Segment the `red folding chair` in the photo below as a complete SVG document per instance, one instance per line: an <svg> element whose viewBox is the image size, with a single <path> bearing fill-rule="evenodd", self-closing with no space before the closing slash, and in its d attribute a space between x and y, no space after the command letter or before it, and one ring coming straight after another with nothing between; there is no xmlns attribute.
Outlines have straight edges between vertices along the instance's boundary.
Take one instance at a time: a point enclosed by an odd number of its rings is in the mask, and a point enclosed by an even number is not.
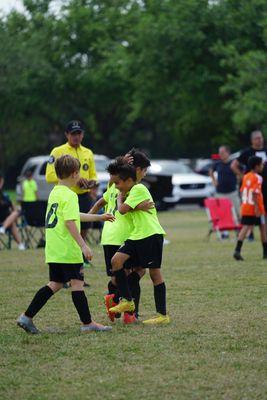
<svg viewBox="0 0 267 400"><path fill-rule="evenodd" d="M207 237L208 235L208 239L212 233L216 231L217 237L221 240L222 238L221 232L225 231L233 231L233 230L237 232L241 229L241 225L237 221L236 214L231 200L227 198L208 198L204 200L204 204L208 217L210 224L211 222L211 227L209 231Z"/></svg>

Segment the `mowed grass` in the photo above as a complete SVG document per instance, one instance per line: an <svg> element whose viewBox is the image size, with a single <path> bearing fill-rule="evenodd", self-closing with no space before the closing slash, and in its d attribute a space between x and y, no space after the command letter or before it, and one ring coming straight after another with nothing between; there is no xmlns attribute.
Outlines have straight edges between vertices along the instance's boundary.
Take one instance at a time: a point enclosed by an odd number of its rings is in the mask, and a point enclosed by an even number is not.
<svg viewBox="0 0 267 400"><path fill-rule="evenodd" d="M119 400L160 399L266 399L265 337L266 327L264 320L265 275L267 262L262 260L262 252L259 240L244 245L245 262L239 263L232 260L233 242L219 242L213 237L209 243L205 239L208 227L204 211L179 211L159 214L161 221L166 230L171 243L164 248L164 259L163 270L167 287L168 310L172 320L170 325L157 327L123 326L120 320L115 322L112 332L81 335L79 331L79 322L71 300L70 290L63 290L50 300L35 320L38 327L44 332L40 335L31 336L16 327L15 320L26 307L37 289L47 282L47 268L44 262L43 250L5 251L0 252L1 292L1 352L0 399L7 399L114 399ZM94 267L86 272L86 278L92 286L86 290L94 320L108 324L102 301L107 281L101 247L94 248ZM153 290L148 274L142 280L141 319L147 318L154 314Z"/></svg>

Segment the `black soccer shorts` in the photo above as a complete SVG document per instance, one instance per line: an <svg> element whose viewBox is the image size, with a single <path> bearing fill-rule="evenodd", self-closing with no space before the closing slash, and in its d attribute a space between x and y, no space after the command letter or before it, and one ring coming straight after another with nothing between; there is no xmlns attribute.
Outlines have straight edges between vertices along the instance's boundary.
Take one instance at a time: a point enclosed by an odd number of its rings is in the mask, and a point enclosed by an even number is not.
<svg viewBox="0 0 267 400"><path fill-rule="evenodd" d="M144 268L161 268L163 248L163 234L156 234L146 238L138 240L126 240L125 244L120 247L118 251L119 252L126 254L130 256L130 261L133 265Z"/></svg>

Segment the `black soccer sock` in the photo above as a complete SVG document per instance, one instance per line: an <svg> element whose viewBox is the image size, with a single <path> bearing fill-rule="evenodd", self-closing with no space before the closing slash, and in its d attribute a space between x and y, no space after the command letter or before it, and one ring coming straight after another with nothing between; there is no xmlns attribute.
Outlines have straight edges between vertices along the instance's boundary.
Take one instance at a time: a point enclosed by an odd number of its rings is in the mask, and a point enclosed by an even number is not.
<svg viewBox="0 0 267 400"><path fill-rule="evenodd" d="M128 275L128 284L131 291L131 293L133 297L135 305L135 311L136 315L138 315L139 309L140 296L141 292L140 285L140 277L138 273L134 271L132 273Z"/></svg>
<svg viewBox="0 0 267 400"><path fill-rule="evenodd" d="M79 315L80 319L83 324L89 324L92 322L91 315L89 309L87 298L83 290L81 291L72 291L72 299L76 309Z"/></svg>
<svg viewBox="0 0 267 400"><path fill-rule="evenodd" d="M263 248L263 256L266 257L267 257L267 242L263 242L262 244Z"/></svg>
<svg viewBox="0 0 267 400"><path fill-rule="evenodd" d="M154 295L156 310L159 313L163 315L166 315L166 287L164 282L160 284L155 286L154 287Z"/></svg>
<svg viewBox="0 0 267 400"><path fill-rule="evenodd" d="M36 293L32 301L29 306L25 312L25 315L30 318L33 318L40 310L46 303L54 293L50 287L48 286L44 286Z"/></svg>
<svg viewBox="0 0 267 400"><path fill-rule="evenodd" d="M113 281L109 281L108 284L108 290L109 294L116 294L118 290L117 286L116 286L111 282Z"/></svg>
<svg viewBox="0 0 267 400"><path fill-rule="evenodd" d="M238 240L236 245L235 252L241 253L239 252L241 252L242 244L243 246L243 241L239 240Z"/></svg>
<svg viewBox="0 0 267 400"><path fill-rule="evenodd" d="M116 279L117 287L118 285L118 290L120 294L120 296L130 301L132 300L132 298L128 283L127 277L123 268L119 269L121 270L114 271L114 275Z"/></svg>

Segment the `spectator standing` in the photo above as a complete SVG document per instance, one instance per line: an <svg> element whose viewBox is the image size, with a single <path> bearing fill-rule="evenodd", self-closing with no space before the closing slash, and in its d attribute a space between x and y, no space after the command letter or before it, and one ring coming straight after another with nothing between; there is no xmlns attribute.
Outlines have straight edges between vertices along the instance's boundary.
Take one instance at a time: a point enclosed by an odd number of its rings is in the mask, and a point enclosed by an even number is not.
<svg viewBox="0 0 267 400"><path fill-rule="evenodd" d="M260 157L263 161L264 166L263 167L262 175L263 179L262 186L262 191L264 204L265 212L267 211L267 148L264 144L264 139L263 135L261 131L257 130L252 132L250 136L251 144L249 148L245 149L241 152L240 156L232 162L231 167L234 172L241 182L244 174L249 172L248 160L251 156L255 156Z"/></svg>
<svg viewBox="0 0 267 400"><path fill-rule="evenodd" d="M25 202L33 202L37 201L38 197L38 187L36 182L33 178L33 175L31 170L27 170L25 174L25 178L22 183L22 201Z"/></svg>
<svg viewBox="0 0 267 400"><path fill-rule="evenodd" d="M215 197L220 198L224 197L228 198L232 201L235 211L236 215L239 220L240 212L240 200L239 193L237 187L237 181L236 176L231 167L231 163L230 156L231 152L229 146L223 145L220 146L218 151L220 160L216 162L209 172L213 183L216 189L216 193ZM218 174L215 177L215 171Z"/></svg>

